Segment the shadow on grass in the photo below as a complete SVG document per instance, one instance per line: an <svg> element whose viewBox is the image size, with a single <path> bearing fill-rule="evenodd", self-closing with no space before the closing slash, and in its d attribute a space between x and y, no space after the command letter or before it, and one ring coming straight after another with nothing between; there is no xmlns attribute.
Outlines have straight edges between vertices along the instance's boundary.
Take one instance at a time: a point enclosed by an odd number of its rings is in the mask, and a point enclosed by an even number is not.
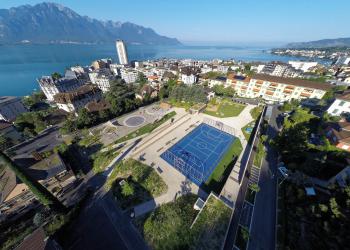
<svg viewBox="0 0 350 250"><path fill-rule="evenodd" d="M150 192L146 189L138 182L133 179L131 175L127 178L120 178L116 179L112 186L112 192L114 196L117 200L117 204L124 210L129 209L144 202L151 200L154 198ZM127 195L123 193L123 185L127 185L132 187L133 191L131 194ZM122 184L123 179L126 183ZM146 179L147 177L142 176Z"/></svg>
<svg viewBox="0 0 350 250"><path fill-rule="evenodd" d="M212 178L209 183L203 183L200 188L207 192L208 193L212 192L211 191L219 195L226 182L229 177L232 170L235 165L238 158L239 157L235 156L225 169L219 181L216 180Z"/></svg>

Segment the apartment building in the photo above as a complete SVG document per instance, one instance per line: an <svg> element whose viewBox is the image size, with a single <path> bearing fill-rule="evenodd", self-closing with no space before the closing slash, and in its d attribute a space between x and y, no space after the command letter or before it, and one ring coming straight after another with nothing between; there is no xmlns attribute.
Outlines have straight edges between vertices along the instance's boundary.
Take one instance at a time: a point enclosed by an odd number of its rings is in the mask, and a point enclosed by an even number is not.
<svg viewBox="0 0 350 250"><path fill-rule="evenodd" d="M122 68L120 72L121 74L121 78L127 83L131 83L136 82L138 76L138 72L132 69L128 68L123 68L123 70Z"/></svg>
<svg viewBox="0 0 350 250"><path fill-rule="evenodd" d="M188 66L180 69L180 78L183 83L187 85L191 85L197 82L198 78L199 69L195 67L192 67Z"/></svg>
<svg viewBox="0 0 350 250"><path fill-rule="evenodd" d="M41 89L44 93L46 97L50 102L54 101L54 96L59 93L61 93L73 91L80 87L84 85L84 81L79 81L76 77L72 76L73 77L68 77L66 76L59 79L54 79L50 76L43 76L42 78L38 80L39 85Z"/></svg>
<svg viewBox="0 0 350 250"><path fill-rule="evenodd" d="M97 85L97 87L101 89L104 93L105 92L109 91L110 87L112 81L115 80L115 77L109 69L102 69L89 73L89 77L92 84Z"/></svg>
<svg viewBox="0 0 350 250"><path fill-rule="evenodd" d="M20 98L11 96L1 96L0 99L0 120L5 120L3 121L11 122L15 120L18 115L22 113L27 112L27 110L22 103Z"/></svg>
<svg viewBox="0 0 350 250"><path fill-rule="evenodd" d="M252 78L230 74L227 79L225 87L229 86L233 87L238 95L243 97L252 98L262 98L266 100L277 102L281 102L288 101L292 99L299 99L312 98L321 99L327 91L331 89L332 85L324 83L320 83L316 82L299 79L291 78L285 78L268 75L260 74L255 74Z"/></svg>
<svg viewBox="0 0 350 250"><path fill-rule="evenodd" d="M93 61L91 66L96 70L98 69L109 68L109 66L112 62L112 60L110 59L101 59Z"/></svg>
<svg viewBox="0 0 350 250"><path fill-rule="evenodd" d="M270 75L280 77L296 77L300 76L300 71L295 69L290 65L282 63L270 63L257 70L258 73Z"/></svg>
<svg viewBox="0 0 350 250"><path fill-rule="evenodd" d="M336 97L336 98L327 111L330 115L337 116L341 115L342 114L346 114L346 113L350 114L350 92L346 92L342 94L337 96Z"/></svg>
<svg viewBox="0 0 350 250"><path fill-rule="evenodd" d="M101 100L102 98L102 91L97 87L93 85L84 85L73 91L65 93L59 93L54 96L54 100L58 107L59 108L68 112L72 112L76 113L79 109L84 108L88 103L93 102L97 102Z"/></svg>
<svg viewBox="0 0 350 250"><path fill-rule="evenodd" d="M288 64L292 66L294 69L304 71L302 72L307 72L312 68L316 67L319 64L316 62L312 62L296 61L289 61Z"/></svg>

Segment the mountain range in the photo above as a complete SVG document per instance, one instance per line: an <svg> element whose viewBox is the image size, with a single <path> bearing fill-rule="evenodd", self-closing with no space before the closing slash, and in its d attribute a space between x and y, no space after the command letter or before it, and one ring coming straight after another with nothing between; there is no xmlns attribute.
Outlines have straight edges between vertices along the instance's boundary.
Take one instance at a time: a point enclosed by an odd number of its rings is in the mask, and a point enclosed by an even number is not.
<svg viewBox="0 0 350 250"><path fill-rule="evenodd" d="M181 43L175 38L171 38L157 34L153 29L127 22L103 21L80 15L72 10L59 4L45 2L33 6L29 5L25 5L8 9L0 9L0 44L7 44L28 42L35 43L106 43L113 42L118 39L124 40L128 43L160 45L176 45Z"/></svg>
<svg viewBox="0 0 350 250"><path fill-rule="evenodd" d="M338 47L350 47L350 38L338 38L334 39L325 39L314 41L304 42L290 43L285 46L285 47L290 48L319 48Z"/></svg>

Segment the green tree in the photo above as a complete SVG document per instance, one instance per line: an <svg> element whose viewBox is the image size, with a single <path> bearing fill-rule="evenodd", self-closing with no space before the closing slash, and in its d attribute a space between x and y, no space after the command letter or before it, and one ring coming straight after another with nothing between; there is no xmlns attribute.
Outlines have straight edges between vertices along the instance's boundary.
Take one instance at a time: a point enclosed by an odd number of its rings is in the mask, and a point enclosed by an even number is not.
<svg viewBox="0 0 350 250"><path fill-rule="evenodd" d="M139 72L137 78L136 83L140 84L139 85L139 88L143 88L141 87L143 86L147 83L147 79L143 73L141 72Z"/></svg>
<svg viewBox="0 0 350 250"><path fill-rule="evenodd" d="M30 108L36 104L41 102L45 100L46 98L45 94L41 91L36 91L38 92L33 92L32 95L24 97L22 100L23 104L27 107Z"/></svg>
<svg viewBox="0 0 350 250"><path fill-rule="evenodd" d="M133 185L128 182L127 182L123 184L122 187L122 194L127 197L128 196L132 196L134 193L134 189Z"/></svg>
<svg viewBox="0 0 350 250"><path fill-rule="evenodd" d="M339 206L335 198L331 198L330 201L330 207L333 215L337 218L339 218L343 216L343 215L340 210L339 207Z"/></svg>
<svg viewBox="0 0 350 250"><path fill-rule="evenodd" d="M71 120L73 119L68 118L63 124L61 128L60 129L60 133L64 134L68 134L73 132L77 130L77 125L76 121Z"/></svg>
<svg viewBox="0 0 350 250"><path fill-rule="evenodd" d="M55 80L57 80L61 78L62 76L60 73L56 72L55 72L51 74L51 77Z"/></svg>
<svg viewBox="0 0 350 250"><path fill-rule="evenodd" d="M30 176L17 165L6 155L1 151L0 152L0 163L10 168L22 182L28 186L28 187L41 203L45 206L47 206L54 210L58 212L64 212L66 211L66 207L53 195L43 186L38 182Z"/></svg>
<svg viewBox="0 0 350 250"><path fill-rule="evenodd" d="M258 193L260 190L260 186L259 188L258 184L254 183L248 187L254 192Z"/></svg>

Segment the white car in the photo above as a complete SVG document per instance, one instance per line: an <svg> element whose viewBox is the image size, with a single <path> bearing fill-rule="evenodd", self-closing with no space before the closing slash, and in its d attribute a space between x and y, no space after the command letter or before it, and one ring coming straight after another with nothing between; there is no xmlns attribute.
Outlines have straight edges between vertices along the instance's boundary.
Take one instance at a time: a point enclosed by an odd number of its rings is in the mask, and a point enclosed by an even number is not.
<svg viewBox="0 0 350 250"><path fill-rule="evenodd" d="M278 169L282 176L286 178L289 176L288 173L288 169L286 167L282 166L280 167L278 167Z"/></svg>

